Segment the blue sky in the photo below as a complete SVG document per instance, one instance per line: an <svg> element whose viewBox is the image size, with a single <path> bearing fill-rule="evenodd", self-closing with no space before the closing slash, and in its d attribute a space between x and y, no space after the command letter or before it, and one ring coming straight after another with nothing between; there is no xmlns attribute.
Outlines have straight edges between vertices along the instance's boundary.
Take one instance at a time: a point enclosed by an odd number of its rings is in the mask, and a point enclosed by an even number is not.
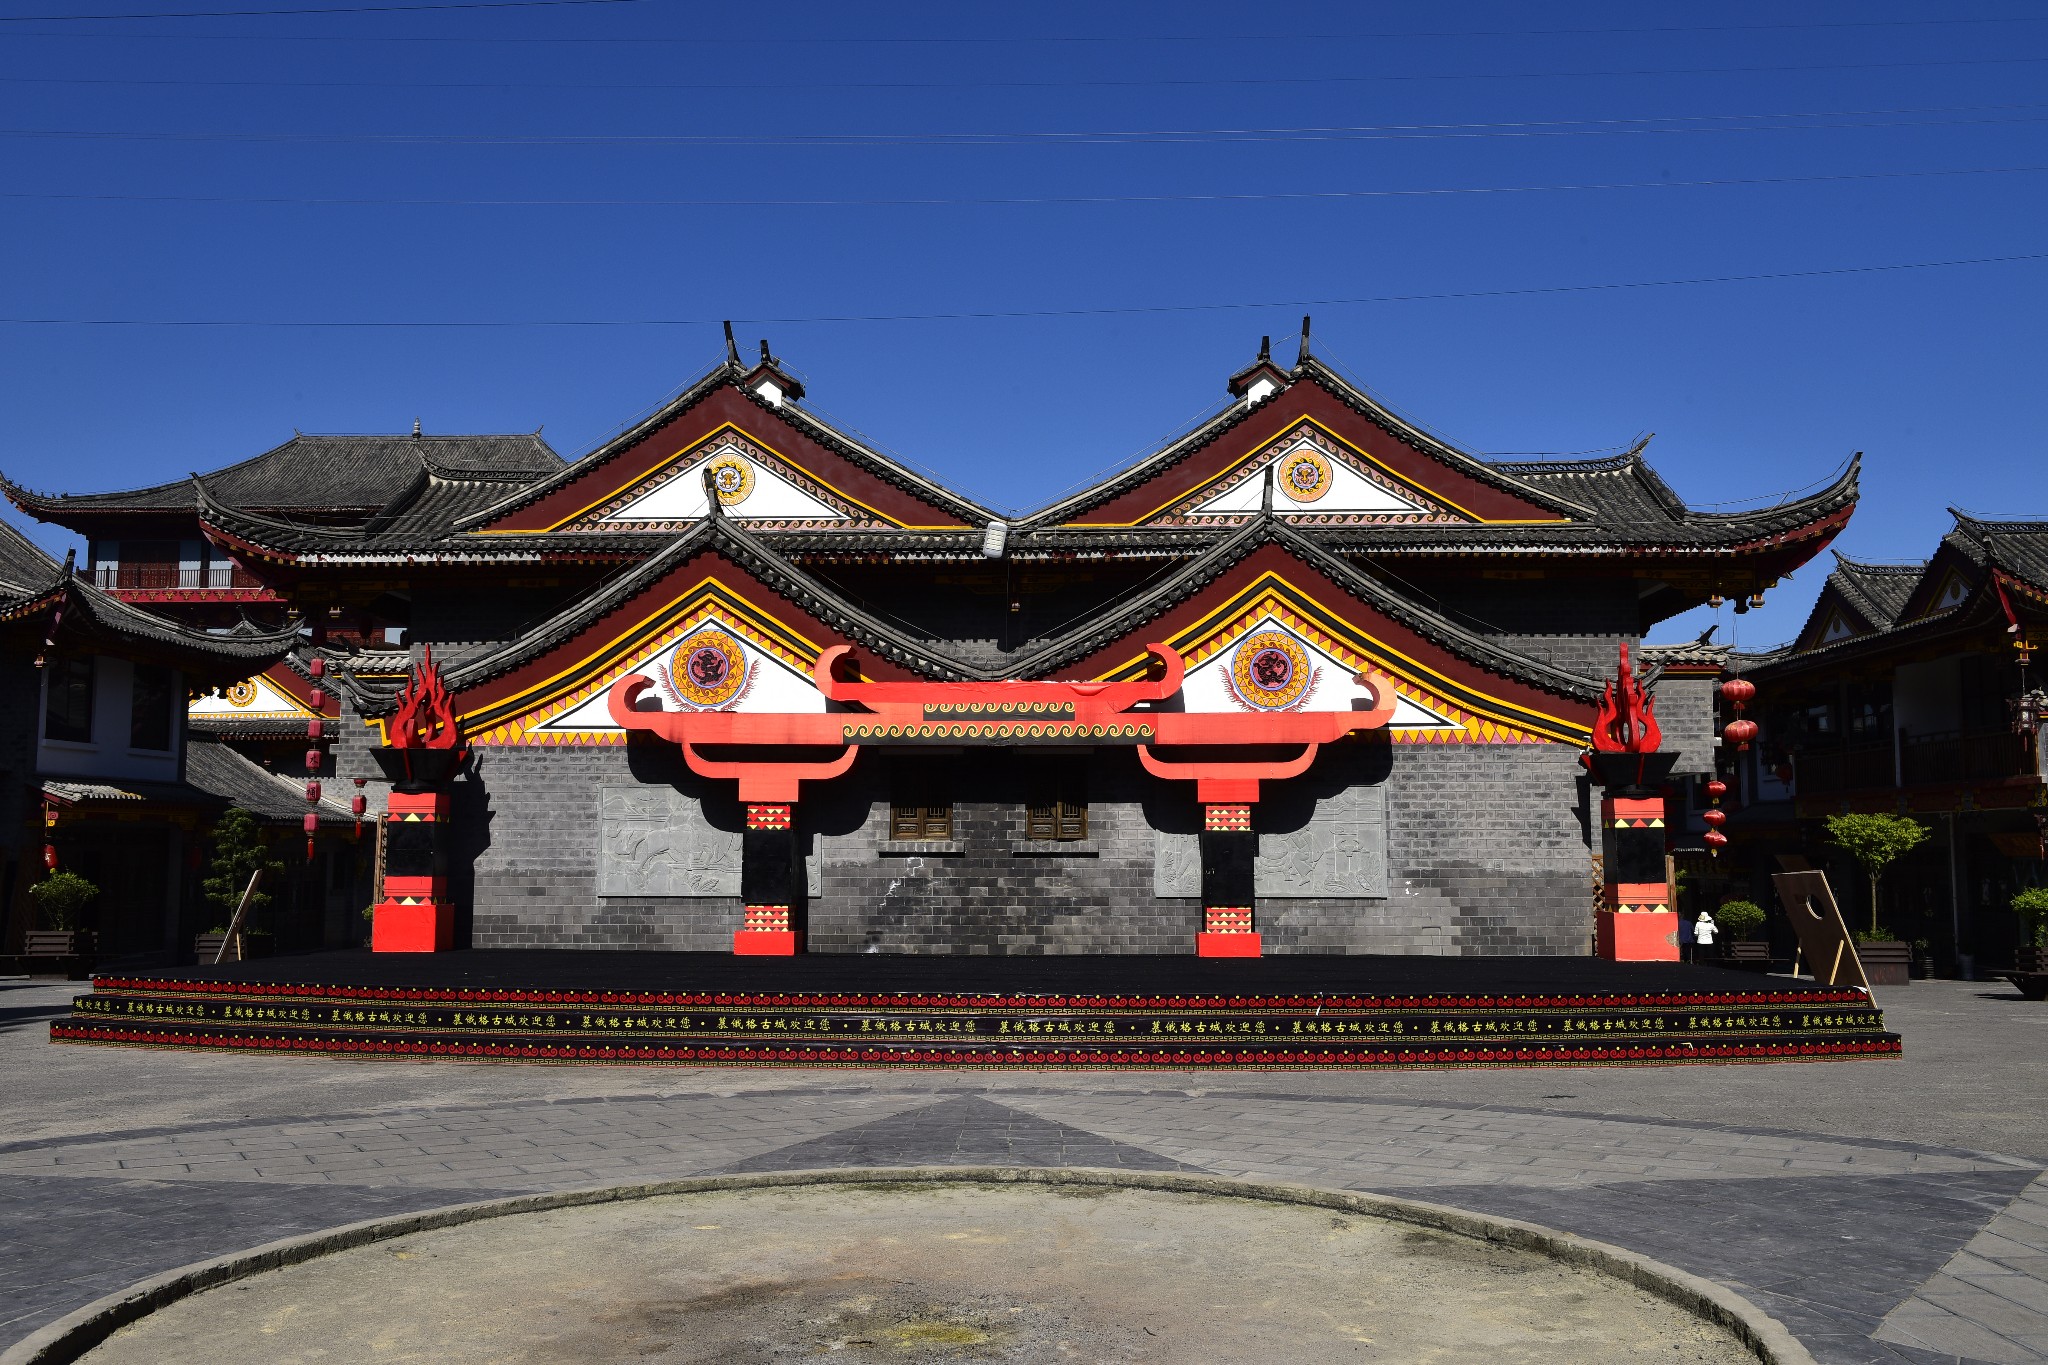
<svg viewBox="0 0 2048 1365"><path fill-rule="evenodd" d="M726 316L805 376L812 406L985 502L1029 508L1145 451L1215 404L1264 331L1290 338L1309 310L1321 353L1411 418L1478 453L1594 453L1654 431L1652 462L1696 505L1770 498L1826 479L1853 450L1866 452L1865 502L1839 548L1872 559L1923 558L1947 526L1946 505L1998 516L2047 515L2040 392L2048 260L1831 274L1805 273L2048 253L2048 5L1362 5L716 6L657 0L386 12L61 21L54 14L330 8L347 0L5 0L0 5L0 318L0 470L29 486L78 492L154 482L223 465L305 431L532 431L574 457L717 360ZM1796 631L1825 573L1823 559L1738 623L1746 647ZM493 323L501 326L139 326L135 323ZM1582 287L1783 273L1796 278L1612 290ZM812 319L1023 313L894 321Z"/></svg>

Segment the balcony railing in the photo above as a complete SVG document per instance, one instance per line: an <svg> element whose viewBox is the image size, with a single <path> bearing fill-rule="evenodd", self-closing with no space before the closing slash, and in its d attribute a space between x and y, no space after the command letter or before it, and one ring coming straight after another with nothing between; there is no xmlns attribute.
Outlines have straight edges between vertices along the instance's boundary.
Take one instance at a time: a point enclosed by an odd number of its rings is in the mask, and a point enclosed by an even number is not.
<svg viewBox="0 0 2048 1365"><path fill-rule="evenodd" d="M1901 736L1900 768L1906 785L1996 779L2026 775L2033 771L2025 742L2008 728L1976 732L1955 731Z"/></svg>
<svg viewBox="0 0 2048 1365"><path fill-rule="evenodd" d="M1844 749L1801 752L1797 760L1797 788L1803 794L1822 794L1894 786L1896 776L1893 750L1889 744Z"/></svg>
<svg viewBox="0 0 2048 1365"><path fill-rule="evenodd" d="M237 565L219 563L190 568L164 563L126 563L96 567L90 571L92 584L104 590L255 589L264 586L260 580Z"/></svg>

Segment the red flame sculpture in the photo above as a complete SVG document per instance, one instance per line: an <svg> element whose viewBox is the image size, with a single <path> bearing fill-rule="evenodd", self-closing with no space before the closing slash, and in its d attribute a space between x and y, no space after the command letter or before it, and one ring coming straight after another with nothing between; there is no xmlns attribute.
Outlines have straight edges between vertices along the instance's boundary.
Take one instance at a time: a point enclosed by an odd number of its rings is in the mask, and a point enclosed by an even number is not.
<svg viewBox="0 0 2048 1365"><path fill-rule="evenodd" d="M460 733L451 698L432 659L430 645L399 698L397 709L388 725L389 744L392 748L443 750L459 748Z"/></svg>
<svg viewBox="0 0 2048 1365"><path fill-rule="evenodd" d="M1618 671L1615 679L1607 684L1592 729L1592 741L1595 751L1621 753L1648 753L1657 751L1661 742L1661 729L1654 715L1652 700L1637 680L1631 667L1628 646L1624 641L1620 646Z"/></svg>

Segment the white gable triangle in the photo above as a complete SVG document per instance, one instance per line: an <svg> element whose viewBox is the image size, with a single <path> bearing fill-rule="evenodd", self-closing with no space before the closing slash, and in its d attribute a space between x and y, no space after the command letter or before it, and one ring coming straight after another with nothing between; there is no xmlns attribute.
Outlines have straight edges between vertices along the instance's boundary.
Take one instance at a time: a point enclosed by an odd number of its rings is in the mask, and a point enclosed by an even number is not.
<svg viewBox="0 0 2048 1365"><path fill-rule="evenodd" d="M1187 516L1237 516L1260 511L1266 470L1274 474L1274 509L1276 513L1318 516L1367 513L1402 514L1432 513L1436 510L1370 479L1305 438L1291 444L1257 463L1247 476L1190 509Z"/></svg>
<svg viewBox="0 0 2048 1365"><path fill-rule="evenodd" d="M311 717L311 711L260 676L224 687L219 692L200 697L189 703L188 716L214 718L229 717L274 719L284 717Z"/></svg>
<svg viewBox="0 0 2048 1365"><path fill-rule="evenodd" d="M620 732L609 713L609 689L618 678L638 673L655 681L640 697L641 710L718 710L787 713L822 713L827 707L812 678L747 640L742 632L716 619L692 630L679 641L616 669L588 698L534 726L536 732Z"/></svg>
<svg viewBox="0 0 2048 1365"><path fill-rule="evenodd" d="M1251 684L1250 660L1239 657L1245 653L1276 652L1272 661L1281 674L1267 680L1277 685L1263 697L1252 693L1252 709L1267 709L1266 701L1279 703L1269 709L1313 711L1347 711L1370 696L1367 689L1353 680L1358 669L1290 630L1269 614L1223 649L1188 672L1182 690L1183 703L1189 712L1230 712L1248 709L1246 697ZM1389 726L1398 729L1463 729L1461 725L1401 695Z"/></svg>
<svg viewBox="0 0 2048 1365"><path fill-rule="evenodd" d="M672 477L603 519L607 521L687 521L702 518L709 509L703 474L709 468L717 479L723 514L739 520L845 521L848 515L825 503L763 462L727 443L701 453Z"/></svg>

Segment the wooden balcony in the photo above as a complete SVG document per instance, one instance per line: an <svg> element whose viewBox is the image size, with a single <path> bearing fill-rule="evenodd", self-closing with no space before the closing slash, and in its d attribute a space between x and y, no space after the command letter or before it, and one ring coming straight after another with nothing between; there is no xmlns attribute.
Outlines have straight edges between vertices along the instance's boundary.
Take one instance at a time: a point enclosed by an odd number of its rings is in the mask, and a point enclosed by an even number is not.
<svg viewBox="0 0 2048 1365"><path fill-rule="evenodd" d="M2032 775L2031 755L2024 740L2007 728L1974 732L1958 731L1901 736L1900 771L1906 786L2000 779Z"/></svg>

